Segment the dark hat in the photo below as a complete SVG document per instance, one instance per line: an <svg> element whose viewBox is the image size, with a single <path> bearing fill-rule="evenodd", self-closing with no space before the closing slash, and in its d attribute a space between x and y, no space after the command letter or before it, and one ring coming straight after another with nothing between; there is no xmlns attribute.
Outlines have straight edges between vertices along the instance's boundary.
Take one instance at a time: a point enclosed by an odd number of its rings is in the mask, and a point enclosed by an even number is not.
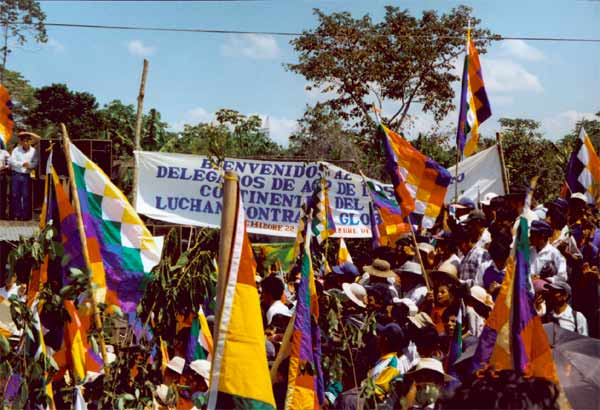
<svg viewBox="0 0 600 410"><path fill-rule="evenodd" d="M528 191L528 187L526 185L517 183L510 186L510 196L522 196L526 195Z"/></svg>
<svg viewBox="0 0 600 410"><path fill-rule="evenodd" d="M468 208L473 209L475 208L475 204L473 200L467 197L463 197L458 200L458 204L464 206Z"/></svg>
<svg viewBox="0 0 600 410"><path fill-rule="evenodd" d="M551 227L547 222L540 220L536 220L531 223L530 231L533 233L534 232L542 234L549 237L551 236L553 231Z"/></svg>
<svg viewBox="0 0 600 410"><path fill-rule="evenodd" d="M505 198L502 196L497 196L499 197L495 197L490 200L490 206L497 208L504 206L505 202Z"/></svg>
<svg viewBox="0 0 600 410"><path fill-rule="evenodd" d="M486 217L483 211L475 209L470 212L467 218L466 222L469 223L479 221L485 221Z"/></svg>
<svg viewBox="0 0 600 410"><path fill-rule="evenodd" d="M398 324L394 323L390 323L385 325L378 324L376 328L377 334L385 338L390 344L397 345L402 343L405 339L405 335L402 329Z"/></svg>
<svg viewBox="0 0 600 410"><path fill-rule="evenodd" d="M559 212L566 212L568 209L568 203L565 199L561 198L557 198L552 201L548 203L544 206L550 210L553 209Z"/></svg>
<svg viewBox="0 0 600 410"><path fill-rule="evenodd" d="M563 280L561 279L554 279L552 282L545 285L546 289L553 289L565 292L569 295L571 295L571 288L569 284Z"/></svg>
<svg viewBox="0 0 600 410"><path fill-rule="evenodd" d="M356 277L360 275L360 273L358 269L354 264L350 262L343 263L345 264L335 266L332 268L332 272L339 275L351 275L354 277Z"/></svg>

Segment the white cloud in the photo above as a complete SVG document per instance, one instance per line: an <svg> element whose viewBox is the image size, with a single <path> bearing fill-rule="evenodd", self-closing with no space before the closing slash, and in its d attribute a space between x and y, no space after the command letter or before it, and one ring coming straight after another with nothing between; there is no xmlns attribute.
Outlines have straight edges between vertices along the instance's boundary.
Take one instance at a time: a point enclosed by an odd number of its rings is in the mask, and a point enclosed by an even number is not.
<svg viewBox="0 0 600 410"><path fill-rule="evenodd" d="M200 123L211 123L214 119L214 114L209 112L205 109L201 107L196 107L185 112L182 120L175 123L172 128L176 132L181 132L186 124L192 125L196 125Z"/></svg>
<svg viewBox="0 0 600 410"><path fill-rule="evenodd" d="M135 56L144 57L150 56L155 53L157 47L146 45L140 40L133 40L128 43L128 49L129 53Z"/></svg>
<svg viewBox="0 0 600 410"><path fill-rule="evenodd" d="M66 48L65 47L62 43L57 40L53 38L49 38L45 46L52 51L56 53L61 53L65 52Z"/></svg>
<svg viewBox="0 0 600 410"><path fill-rule="evenodd" d="M538 49L528 44L522 40L507 40L500 43L500 48L503 52L509 56L528 61L541 61L545 59L545 55Z"/></svg>
<svg viewBox="0 0 600 410"><path fill-rule="evenodd" d="M508 95L497 95L491 94L489 97L490 104L492 107L497 106L509 106L513 104L515 100L514 96Z"/></svg>
<svg viewBox="0 0 600 410"><path fill-rule="evenodd" d="M488 59L484 68L483 73L486 89L492 92L517 92L530 91L540 93L544 90L537 76L528 71L518 63L507 59Z"/></svg>
<svg viewBox="0 0 600 410"><path fill-rule="evenodd" d="M566 110L555 115L547 117L542 120L542 128L545 132L547 138L551 140L558 140L573 130L577 122L583 119L594 119L596 118L594 114L590 112L579 112L575 110Z"/></svg>
<svg viewBox="0 0 600 410"><path fill-rule="evenodd" d="M221 50L222 55L229 56L241 56L256 59L272 59L278 57L281 51L274 36L269 35L251 34L245 34L243 35L233 35L229 36L225 44L222 45Z"/></svg>

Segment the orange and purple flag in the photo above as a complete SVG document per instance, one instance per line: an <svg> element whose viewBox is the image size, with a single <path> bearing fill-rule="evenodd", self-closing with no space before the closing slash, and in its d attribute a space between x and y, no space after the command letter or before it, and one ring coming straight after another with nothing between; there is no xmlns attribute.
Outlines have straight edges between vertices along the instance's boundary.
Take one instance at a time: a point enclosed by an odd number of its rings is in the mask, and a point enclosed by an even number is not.
<svg viewBox="0 0 600 410"><path fill-rule="evenodd" d="M416 149L400 135L392 131L384 125L380 124L380 131L382 135L387 157L387 169L392 179L396 200L404 218L410 216L413 223L421 225L425 228L432 228L443 206L447 189L451 181L451 175L446 169Z"/></svg>
<svg viewBox="0 0 600 410"><path fill-rule="evenodd" d="M12 114L12 110L13 104L10 98L8 90L0 83L0 144L3 149L6 149L9 141L12 135L14 124Z"/></svg>
<svg viewBox="0 0 600 410"><path fill-rule="evenodd" d="M530 376L545 378L557 384L558 379L551 349L542 323L533 306L533 292L529 278L529 245L527 220L521 216L517 234L515 255L511 257L507 263L506 273L500 292L480 338L478 347L473 358L473 365L475 369L488 366L496 370L502 370L509 369Z"/></svg>
<svg viewBox="0 0 600 410"><path fill-rule="evenodd" d="M457 145L460 153L468 156L474 153L477 147L479 132L479 125L491 116L491 109L485 88L481 66L477 50L468 31L467 38L467 52L465 56L462 81L461 98L459 116L459 122L457 132Z"/></svg>
<svg viewBox="0 0 600 410"><path fill-rule="evenodd" d="M321 353L320 330L318 323L319 312L314 273L310 248L312 231L307 228L301 264L301 277L297 292L297 303L293 319L293 327L290 342L290 350L288 380L288 387L285 404L285 410L298 410L319 409L324 403L324 392L323 375L321 367Z"/></svg>
<svg viewBox="0 0 600 410"><path fill-rule="evenodd" d="M410 232L410 227L405 220L405 216L400 209L396 201L387 197L385 192L370 181L366 181L367 186L373 206L374 226L371 227L378 232L373 232L373 237L378 239L378 246L394 246L395 242L404 234Z"/></svg>

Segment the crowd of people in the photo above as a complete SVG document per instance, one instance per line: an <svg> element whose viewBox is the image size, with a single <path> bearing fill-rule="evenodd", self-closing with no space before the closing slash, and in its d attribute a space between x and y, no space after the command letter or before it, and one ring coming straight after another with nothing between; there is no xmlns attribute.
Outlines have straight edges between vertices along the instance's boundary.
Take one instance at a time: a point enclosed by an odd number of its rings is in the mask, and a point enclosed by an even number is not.
<svg viewBox="0 0 600 410"><path fill-rule="evenodd" d="M339 319L345 328L367 329L370 320L375 320L375 332L361 332L362 346L349 352L340 379L325 376L326 407L345 409L361 407L370 409L375 403L381 408L557 408L558 388L544 379L528 378L511 371L473 373L472 357L501 287L514 241L519 215L525 215L529 225L530 260L529 288L534 295L534 308L544 323L554 323L565 330L596 338L600 336L599 259L600 233L597 207L588 204L586 195L578 193L543 204L533 203L530 208L524 209L527 187L514 185L507 196L488 194L477 204L465 199L451 206L432 229L418 233L416 248L411 233L403 236L392 246L373 249L372 262L360 269L351 262L336 266L318 279L317 288L321 305L334 294L343 301L342 315ZM294 310L296 278L274 273L260 281L263 318L272 362ZM278 408L283 408L286 394L286 367L284 362L273 385ZM449 349L457 331L461 331L462 351L455 363ZM323 336L323 357L340 347L335 338Z"/></svg>
<svg viewBox="0 0 600 410"><path fill-rule="evenodd" d="M444 209L434 228L400 236L393 246L376 247L370 254L370 261L359 267L348 261L317 273L316 288L320 309L322 357L330 362L334 355L341 355L341 373L324 373L324 408L337 409L373 408L392 409L559 408L560 388L550 381L507 370L481 369L473 361L478 342L501 289L515 241L518 220L525 215L529 225L529 286L534 307L541 320L582 336L600 338L600 214L595 206L589 204L585 195L577 193L542 204L533 203L525 208L527 187L515 185L504 197L489 192L478 204L464 199ZM277 270L256 277L260 298L267 354L277 408L284 408L287 391L289 359L277 360L288 326L294 315L299 274ZM211 358L189 360L190 324L180 328L168 353L161 379L153 394L154 408L206 408L210 381ZM0 290L1 299L25 298L26 288L11 275ZM333 300L340 303L335 317L340 325L330 332L330 308ZM452 351L453 341L461 339L459 355ZM215 319L208 315L207 329L213 329ZM86 384L88 397L95 390Z"/></svg>

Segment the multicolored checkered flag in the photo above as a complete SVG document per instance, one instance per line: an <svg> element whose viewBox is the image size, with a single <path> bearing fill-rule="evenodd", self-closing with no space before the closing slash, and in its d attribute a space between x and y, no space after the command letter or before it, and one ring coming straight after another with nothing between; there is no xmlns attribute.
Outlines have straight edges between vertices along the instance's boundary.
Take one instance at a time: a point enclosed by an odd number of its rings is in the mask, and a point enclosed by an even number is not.
<svg viewBox="0 0 600 410"><path fill-rule="evenodd" d="M142 297L146 283L150 280L152 268L160 261L161 252L154 238L122 192L115 186L101 168L84 155L75 145L69 144L70 155L85 233L90 251L91 275L94 296L97 302L120 306L123 312L135 312L137 304Z"/></svg>
<svg viewBox="0 0 600 410"><path fill-rule="evenodd" d="M313 234L317 239L318 243L321 244L324 240L336 233L336 226L333 218L333 214L330 205L326 178L324 174L321 177L320 182L313 195L310 206L313 208L313 214L311 228Z"/></svg>

